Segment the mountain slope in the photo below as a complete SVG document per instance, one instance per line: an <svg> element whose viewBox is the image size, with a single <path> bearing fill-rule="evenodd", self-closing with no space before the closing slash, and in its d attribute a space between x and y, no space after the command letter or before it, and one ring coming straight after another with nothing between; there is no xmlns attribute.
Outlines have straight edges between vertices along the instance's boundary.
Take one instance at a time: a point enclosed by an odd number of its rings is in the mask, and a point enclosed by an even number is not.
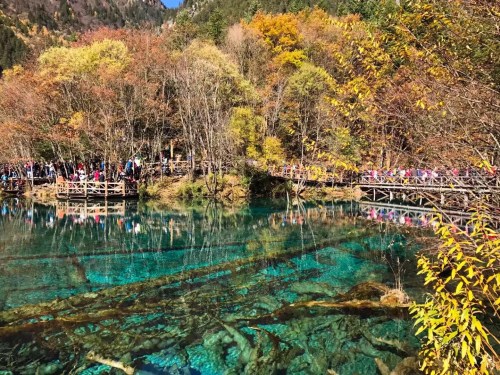
<svg viewBox="0 0 500 375"><path fill-rule="evenodd" d="M371 12L370 8L379 3L379 0L367 0L363 1L353 0L276 0L272 1L258 0L184 0L182 8L188 10L193 16L195 21L203 23L209 20L211 14L217 10L229 24L237 22L241 19L250 17L259 10L272 13L295 12L308 8L317 6L332 14L358 13L367 15Z"/></svg>
<svg viewBox="0 0 500 375"><path fill-rule="evenodd" d="M78 31L101 26L120 27L128 25L138 25L146 22L158 25L162 24L165 8L160 0L0 0L0 8L5 14L17 16L39 26L44 26L51 30Z"/></svg>
<svg viewBox="0 0 500 375"><path fill-rule="evenodd" d="M28 48L20 35L26 35L28 31L27 27L16 17L11 18L5 15L0 10L0 77L2 74L3 69L9 68L23 59L27 52Z"/></svg>

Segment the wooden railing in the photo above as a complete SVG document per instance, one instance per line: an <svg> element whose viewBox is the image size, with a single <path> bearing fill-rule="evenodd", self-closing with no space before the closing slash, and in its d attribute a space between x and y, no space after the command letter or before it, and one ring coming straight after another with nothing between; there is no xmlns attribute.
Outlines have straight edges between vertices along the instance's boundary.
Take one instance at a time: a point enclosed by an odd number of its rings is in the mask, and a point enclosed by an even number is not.
<svg viewBox="0 0 500 375"><path fill-rule="evenodd" d="M273 167L268 168L268 174L274 177L297 181L317 182L324 183L330 183L334 182L339 183L344 183L343 178L331 172L325 172L319 173L314 170L305 168L301 169L287 166L288 167Z"/></svg>
<svg viewBox="0 0 500 375"><path fill-rule="evenodd" d="M420 186L424 187L461 188L467 188L471 189L476 188L485 188L500 189L500 178L497 176L431 176L427 177L419 176L387 176L383 175L379 176L361 175L357 183L358 185L365 186L386 186L390 187L403 186L412 186L416 187Z"/></svg>
<svg viewBox="0 0 500 375"><path fill-rule="evenodd" d="M451 175L439 176L393 176L364 174L356 176L347 177L331 172L321 171L321 168L317 167L300 168L287 165L283 167L273 167L269 168L268 173L270 176L295 181L315 182L340 185L348 183L362 188L395 189L400 189L405 188L415 190L419 189L428 190L459 190L463 191L478 190L484 192L500 192L500 176L479 175L467 176L455 176Z"/></svg>
<svg viewBox="0 0 500 375"><path fill-rule="evenodd" d="M110 182L80 181L76 182L68 181L58 182L56 186L56 194L58 198L100 198L123 197L131 197L138 196L137 183L124 180L119 182Z"/></svg>
<svg viewBox="0 0 500 375"><path fill-rule="evenodd" d="M145 163L142 175L152 176L156 176L156 177L162 173L167 175L178 176L183 176L188 174L191 170L192 166L190 161L170 161L166 163L154 162L156 163ZM199 161L195 163L195 171L204 173L208 173L209 169L209 161ZM229 166L223 164L222 169L225 173L229 170Z"/></svg>
<svg viewBox="0 0 500 375"><path fill-rule="evenodd" d="M24 193L26 186L26 181L22 179L9 179L8 181L4 182L2 182L2 189L5 193L10 194L16 194L20 195L20 194Z"/></svg>

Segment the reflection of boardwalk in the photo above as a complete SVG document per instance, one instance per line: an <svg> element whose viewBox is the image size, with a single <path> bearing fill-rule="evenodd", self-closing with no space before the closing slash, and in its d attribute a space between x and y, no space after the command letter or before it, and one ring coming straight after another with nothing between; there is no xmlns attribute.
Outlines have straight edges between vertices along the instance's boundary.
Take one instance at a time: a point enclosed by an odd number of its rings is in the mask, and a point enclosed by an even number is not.
<svg viewBox="0 0 500 375"><path fill-rule="evenodd" d="M138 195L137 183L123 180L119 182L110 182L80 181L76 182L68 181L58 182L56 188L57 199L77 199L98 198L102 198L106 199L111 198L122 198L137 197Z"/></svg>
<svg viewBox="0 0 500 375"><path fill-rule="evenodd" d="M433 208L418 206L420 207L377 202L359 202L359 209L362 216L372 220L391 222L404 225L425 227L430 225L431 220L438 213ZM466 228L468 222L471 218L471 214L467 211L453 210L442 210L438 211L443 215L445 221L460 228ZM493 217L492 224L498 228L500 221L500 217Z"/></svg>
<svg viewBox="0 0 500 375"><path fill-rule="evenodd" d="M117 215L124 216L125 214L126 205L125 201L114 201L116 202L100 201L90 202L86 200L78 202L62 201L57 201L57 212L62 212L66 215L93 216L100 215L104 216L113 215Z"/></svg>

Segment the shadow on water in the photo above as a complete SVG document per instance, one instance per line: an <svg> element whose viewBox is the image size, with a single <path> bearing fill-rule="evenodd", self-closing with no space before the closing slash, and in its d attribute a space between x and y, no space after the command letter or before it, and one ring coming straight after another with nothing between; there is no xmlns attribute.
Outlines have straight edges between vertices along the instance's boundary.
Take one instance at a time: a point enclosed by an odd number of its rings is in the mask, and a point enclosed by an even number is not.
<svg viewBox="0 0 500 375"><path fill-rule="evenodd" d="M404 358L414 354L418 346L405 311L330 309L322 307L297 308L309 300L335 301L358 284L394 286L399 271L406 289L415 299L422 295L415 274L414 253L417 249L415 228L387 226L356 203L314 205L299 203L291 207L279 201L261 201L230 209L215 205L156 209L131 202L59 204L45 206L19 200L1 201L0 229L3 233L0 246L0 364L0 370L31 374L69 373L88 374L106 374L116 370L101 361L115 361L144 373L161 374L287 373L294 374L324 374L329 368L340 374L377 374L374 358L380 359L392 368Z"/></svg>

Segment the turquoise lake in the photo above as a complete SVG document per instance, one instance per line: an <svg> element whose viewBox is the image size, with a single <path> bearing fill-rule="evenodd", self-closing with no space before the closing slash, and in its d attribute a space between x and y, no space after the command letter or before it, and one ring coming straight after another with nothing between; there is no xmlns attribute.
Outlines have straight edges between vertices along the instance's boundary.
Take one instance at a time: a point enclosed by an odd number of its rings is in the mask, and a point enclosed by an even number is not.
<svg viewBox="0 0 500 375"><path fill-rule="evenodd" d="M375 358L381 360L391 369L405 358L414 356L418 348L411 321L403 311L374 311L308 306L309 301L349 301L351 288L361 284L394 287L398 273L406 292L413 298L422 298L421 281L416 276L415 252L420 248L416 239L428 231L414 228L422 223L400 220L387 212L387 220L407 225L386 225L381 218L372 217L373 208L357 202L287 205L286 201L264 200L229 208L210 203L159 208L133 202L37 204L17 199L0 201L0 374L123 374L115 365L134 368L136 374L324 374L378 374Z"/></svg>

